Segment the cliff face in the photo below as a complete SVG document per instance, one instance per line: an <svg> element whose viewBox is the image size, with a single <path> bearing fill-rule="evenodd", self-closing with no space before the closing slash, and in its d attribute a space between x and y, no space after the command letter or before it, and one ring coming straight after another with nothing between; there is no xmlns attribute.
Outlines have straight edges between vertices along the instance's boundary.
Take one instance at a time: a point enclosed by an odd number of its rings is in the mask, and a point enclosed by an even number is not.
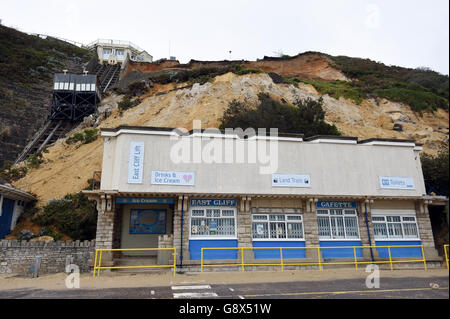
<svg viewBox="0 0 450 319"><path fill-rule="evenodd" d="M5 27L0 25L0 70L0 128L0 168L5 161L14 161L26 145L28 141L45 122L49 114L51 94L53 85L53 74L67 68L70 72L82 72L82 65L90 58L87 51L58 40L50 39L42 39L36 36L30 36L13 29Z"/></svg>
<svg viewBox="0 0 450 319"><path fill-rule="evenodd" d="M100 122L100 127L115 127L121 125L136 125L192 128L193 120L201 120L203 128L217 127L221 116L231 100L245 100L251 103L256 103L258 93L269 93L272 97L292 103L297 99L311 98L316 100L322 96L310 85L300 83L298 88L291 84L275 84L267 74L251 74L240 76L228 72L203 85L197 84L187 88L185 83L161 85L156 85L141 97L141 104L120 114L116 107L122 96L112 95L102 101L102 107L112 109L112 115ZM411 111L409 106L380 99L366 99L359 105L343 98L337 99L325 95L323 98L327 121L336 125L344 135L356 136L361 139L375 137L413 139L423 143L425 152L435 153L439 146L448 142L448 112L440 109L434 113L425 113L422 117ZM79 146L66 144L63 139L57 142L44 157L46 161L40 168L31 170L26 177L15 183L16 187L33 192L38 195L41 204L53 198L59 198L69 193L78 192L87 186L87 180L93 177L93 171L101 171L103 146L103 141L99 138L93 143ZM403 122L403 132L393 131L394 123ZM69 135L83 130L82 125Z"/></svg>
<svg viewBox="0 0 450 319"><path fill-rule="evenodd" d="M319 79L332 81L337 80L347 81L346 76L339 70L333 66L333 61L324 55L316 53L305 53L294 57L284 58L273 58L267 57L257 61L200 61L192 60L187 64L181 64L177 61L160 61L153 63L129 62L126 69L123 74L123 78L133 72L144 73L158 72L158 71L174 69L189 69L210 68L214 67L219 68L227 66L231 64L238 64L244 67L263 70L265 72L273 72L281 75L285 77L300 77L306 79Z"/></svg>

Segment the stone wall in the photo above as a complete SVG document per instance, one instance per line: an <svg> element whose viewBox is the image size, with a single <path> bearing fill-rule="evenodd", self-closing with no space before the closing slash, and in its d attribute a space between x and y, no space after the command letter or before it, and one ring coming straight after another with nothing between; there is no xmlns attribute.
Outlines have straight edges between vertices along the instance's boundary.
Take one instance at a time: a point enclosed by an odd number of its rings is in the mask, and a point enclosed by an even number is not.
<svg viewBox="0 0 450 319"><path fill-rule="evenodd" d="M47 243L43 242L12 241L2 240L0 244L0 274L5 273L11 273L23 275L31 275L30 267L34 266L36 261L36 257L41 257L39 274L45 274L65 272L66 265L71 264L75 264L80 268L80 272L90 272L90 265L93 261L95 250L95 241L86 241L82 242L78 241L60 241Z"/></svg>

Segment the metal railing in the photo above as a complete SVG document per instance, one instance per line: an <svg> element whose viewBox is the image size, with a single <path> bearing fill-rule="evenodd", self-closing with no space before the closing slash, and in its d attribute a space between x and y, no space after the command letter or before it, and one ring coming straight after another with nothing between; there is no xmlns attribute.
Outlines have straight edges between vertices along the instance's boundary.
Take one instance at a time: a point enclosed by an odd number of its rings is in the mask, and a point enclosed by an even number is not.
<svg viewBox="0 0 450 319"><path fill-rule="evenodd" d="M447 267L448 270L449 268L449 244L445 244L447 245L444 245L445 258Z"/></svg>
<svg viewBox="0 0 450 319"><path fill-rule="evenodd" d="M85 46L88 48L92 48L96 46L97 45L102 45L109 46L107 45L116 46L127 47L131 47L140 52L143 52L144 50L130 41L117 40L111 39L98 39Z"/></svg>
<svg viewBox="0 0 450 319"><path fill-rule="evenodd" d="M319 270L323 272L323 266L328 265L354 265L356 270L358 270L358 265L369 264L389 264L392 272L394 269L393 265L397 263L415 263L419 262L424 264L424 269L427 270L426 260L423 245L400 245L396 246L357 246L335 247L251 247L201 248L201 273L203 274L205 267L240 267L243 273L245 270L245 266L280 266L283 273L286 266L319 266ZM240 263L215 264L205 264L204 259L204 250L236 250L240 251ZM244 256L244 250L280 250L280 263L245 263ZM283 257L283 250L289 250L294 249L313 250L317 251L317 262L291 263L287 263ZM328 262L322 261L322 255L321 251L327 249L353 249L353 261L345 262ZM363 249L365 248L387 248L388 250L389 260L367 261L358 261L357 249ZM421 247L421 259L394 260L391 253L391 248L418 248ZM347 257L332 257L335 259ZM277 258L266 258L269 259L279 259Z"/></svg>
<svg viewBox="0 0 450 319"><path fill-rule="evenodd" d="M167 268L173 268L173 275L176 276L176 248L138 248L134 249L96 249L95 255L94 266L93 277L99 277L101 270L108 269L110 270L115 269L134 269ZM122 252L124 251L173 251L173 264L165 265L136 266L101 266L103 252Z"/></svg>

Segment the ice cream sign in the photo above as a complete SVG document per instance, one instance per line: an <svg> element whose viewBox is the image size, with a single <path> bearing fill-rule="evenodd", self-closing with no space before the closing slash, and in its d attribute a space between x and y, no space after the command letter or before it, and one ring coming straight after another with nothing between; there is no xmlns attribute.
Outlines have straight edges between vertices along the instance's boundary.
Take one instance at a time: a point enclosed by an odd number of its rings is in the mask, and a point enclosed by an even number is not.
<svg viewBox="0 0 450 319"><path fill-rule="evenodd" d="M272 187L290 187L307 188L311 187L311 182L310 175L300 174L273 174L272 177Z"/></svg>
<svg viewBox="0 0 450 319"><path fill-rule="evenodd" d="M163 185L186 186L195 186L195 173L191 172L186 172L164 171L152 171L152 176L151 183L155 185Z"/></svg>

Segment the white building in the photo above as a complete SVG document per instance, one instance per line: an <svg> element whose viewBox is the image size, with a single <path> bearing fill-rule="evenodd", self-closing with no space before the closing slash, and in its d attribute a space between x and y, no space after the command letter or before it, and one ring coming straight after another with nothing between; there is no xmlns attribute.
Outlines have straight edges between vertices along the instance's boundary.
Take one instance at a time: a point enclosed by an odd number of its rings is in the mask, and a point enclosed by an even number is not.
<svg viewBox="0 0 450 319"><path fill-rule="evenodd" d="M132 61L139 62L153 62L153 56L147 52L136 45L128 41L124 41L109 39L99 39L87 45L87 49L96 50L98 57L98 62L101 64L105 63L112 64L120 64L124 67L127 58Z"/></svg>
<svg viewBox="0 0 450 319"><path fill-rule="evenodd" d="M1 239L10 234L10 233L15 227L18 219L24 210L26 203L37 199L34 196L24 191L15 188L9 185L3 184L0 180L0 239Z"/></svg>
<svg viewBox="0 0 450 319"><path fill-rule="evenodd" d="M85 191L89 198L98 202L97 248L116 249L172 247L177 249L177 263L184 265L197 266L201 260L238 260L238 247L250 249L246 260L279 259L279 250L270 251L250 250L259 247L289 247L283 254L286 260L313 261L318 252L303 247L314 247L321 250L321 258L359 258L366 261L384 260L392 253L393 258L419 258L426 257L428 261L439 260L434 243L428 211L429 199L426 194L419 153L423 148L410 140L373 139L361 141L352 137L325 136L303 139L301 135L273 137L261 136L245 139L233 134L211 134L191 132L181 137L172 129L141 127L102 128L104 146L101 190ZM271 163L248 160L256 144L277 142L275 153L277 161L273 171L262 173L261 168ZM245 161L226 161L230 150L221 151L226 142L234 145L235 157L245 153ZM190 149L188 161L180 161L181 140L201 150ZM209 251L201 258L202 248L233 248L234 250ZM204 160L202 156L217 152L220 156ZM355 247L370 246L375 248L340 249L347 246ZM266 145L265 152L272 151L272 146ZM386 245L400 247L387 250Z"/></svg>

